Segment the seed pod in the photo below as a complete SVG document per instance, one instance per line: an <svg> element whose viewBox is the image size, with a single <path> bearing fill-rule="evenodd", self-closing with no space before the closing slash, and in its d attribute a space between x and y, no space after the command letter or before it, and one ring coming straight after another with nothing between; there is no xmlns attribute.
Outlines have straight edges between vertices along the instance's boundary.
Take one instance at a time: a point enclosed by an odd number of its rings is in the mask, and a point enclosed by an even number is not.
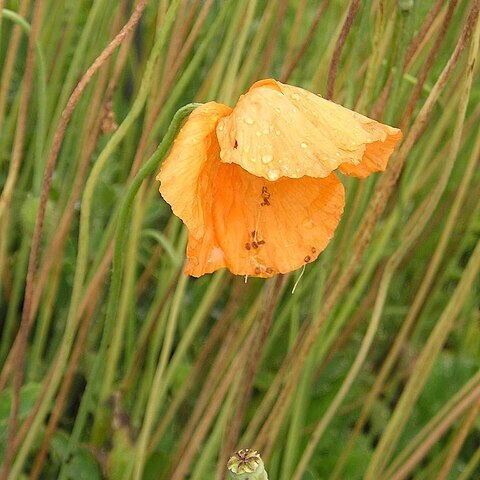
<svg viewBox="0 0 480 480"><path fill-rule="evenodd" d="M227 468L229 472L229 478L237 480L268 480L268 476L264 466L264 464L259 454L254 450L248 449L244 449L236 452L229 460L227 464Z"/></svg>

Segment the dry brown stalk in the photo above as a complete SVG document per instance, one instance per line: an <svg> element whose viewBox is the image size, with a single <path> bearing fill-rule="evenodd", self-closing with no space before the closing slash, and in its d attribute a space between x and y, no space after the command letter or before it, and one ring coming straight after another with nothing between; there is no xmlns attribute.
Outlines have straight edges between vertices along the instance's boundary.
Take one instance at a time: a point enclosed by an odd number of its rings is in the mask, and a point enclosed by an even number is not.
<svg viewBox="0 0 480 480"><path fill-rule="evenodd" d="M480 401L478 401L472 408L470 412L461 426L446 459L438 476L438 480L446 480L450 471L452 468L455 462L468 434L474 425L475 420L480 410Z"/></svg>
<svg viewBox="0 0 480 480"><path fill-rule="evenodd" d="M15 386L13 406L9 424L9 433L6 459L2 472L2 479L7 479L14 452L15 437L17 426L18 407L20 388L23 382L24 366L28 336L32 325L31 316L32 302L40 243L51 180L67 125L82 94L97 71L113 53L118 46L139 21L148 0L140 0L128 21L119 33L102 52L88 69L72 93L62 114L61 120L54 137L47 164L40 198L40 202L29 261L22 319L16 339L9 356L14 362L10 363L10 369L15 363ZM32 52L36 35L34 27L38 29L43 2L39 0L35 3L34 18L30 40L33 44Z"/></svg>
<svg viewBox="0 0 480 480"><path fill-rule="evenodd" d="M195 430L185 431L194 433L190 435L187 447L178 463L170 476L171 480L180 480L184 478L192 461L197 453L200 445L207 434L211 424L214 419L232 384L243 368L242 361L245 353L251 350L255 339L256 329L251 329L243 343L240 351L235 357L230 367L223 377L218 389L215 393L203 415L203 416L197 424Z"/></svg>
<svg viewBox="0 0 480 480"><path fill-rule="evenodd" d="M403 70L401 74L407 69L419 51L422 51L422 44L431 33L431 30L444 1L442 0L438 0L437 2L430 10L419 29L419 32L410 44L405 55ZM385 110L386 105L388 102L394 78L394 72L390 71L388 79L378 97L377 101L370 111L371 117L377 119L381 119Z"/></svg>
<svg viewBox="0 0 480 480"><path fill-rule="evenodd" d="M0 90L0 129L2 129L10 84L11 81L22 33L19 26L15 25L12 34L7 50L7 55L2 70ZM20 6L18 13L20 17L24 18L26 17L30 7L30 0L23 0Z"/></svg>
<svg viewBox="0 0 480 480"><path fill-rule="evenodd" d="M425 38L430 28L434 22L443 6L445 5L445 0L437 0L435 4L431 8L424 19L423 23L420 27L418 32L408 47L405 56L404 65L404 69L406 69Z"/></svg>
<svg viewBox="0 0 480 480"><path fill-rule="evenodd" d="M156 121L163 107L169 91L180 69L191 50L196 40L205 21L209 11L212 6L212 0L207 0L203 6L191 31L181 49L174 51L172 57L177 59L171 65L167 60L166 65L169 68L164 69L164 77L161 84L161 89L156 97L154 106L148 113L139 143L135 156L131 173L131 179L138 170L149 145L150 137Z"/></svg>
<svg viewBox="0 0 480 480"><path fill-rule="evenodd" d="M32 85L34 62L34 54L36 41L42 18L43 1L39 1L35 3L32 23L32 28L29 39L23 88L15 135L14 146L7 179L5 186L0 198L0 223L3 217L2 213L8 208L13 192L21 162L24 148L29 101ZM0 476L4 480L8 478L10 466L13 459L14 451L14 442L17 426L20 397L20 391L23 381L23 372L25 355L18 360L18 367L15 373L12 406L8 429L8 435L5 461ZM27 340L25 337L25 350Z"/></svg>
<svg viewBox="0 0 480 480"><path fill-rule="evenodd" d="M282 73L280 77L280 82L286 82L299 63L301 59L304 55L312 41L314 35L318 26L322 16L329 4L329 0L324 0L319 6L316 12L309 29L302 43L295 56L289 64L285 66Z"/></svg>
<svg viewBox="0 0 480 480"><path fill-rule="evenodd" d="M480 2L477 0L470 10L467 21L453 53L439 77L429 96L417 117L408 135L396 155L392 157L389 167L378 183L361 227L352 243L355 246L348 265L340 278L335 282L335 287L326 298L322 309L319 315L311 324L309 333L305 337L288 377L286 384L280 394L275 405L257 437L256 448L263 448L265 458L270 452L281 424L278 419L283 418L300 372L316 340L325 320L330 314L338 300L353 278L360 262L373 234L374 229L386 206L388 200L391 195L402 170L408 154L424 130L439 96L443 90L464 49L467 44L477 20Z"/></svg>
<svg viewBox="0 0 480 480"><path fill-rule="evenodd" d="M34 232L31 252L29 262L22 320L17 337L2 371L0 379L0 386L4 386L12 367L13 359L17 354L18 345L22 337L27 337L31 328L33 290L35 283L36 270L39 252L40 243L51 180L62 141L71 115L83 92L96 72L113 53L116 48L123 40L139 21L148 0L140 0L130 18L121 31L109 44L86 72L73 92L65 108L59 125L57 129L49 156L43 183L38 214Z"/></svg>
<svg viewBox="0 0 480 480"><path fill-rule="evenodd" d="M417 81L407 105L403 113L400 125L401 130L405 130L412 116L414 109L422 90L428 74L436 58L446 34L449 26L452 20L454 11L459 0L452 0L449 4L440 29L430 52L417 79ZM407 58L405 62L407 64Z"/></svg>
<svg viewBox="0 0 480 480"><path fill-rule="evenodd" d="M270 328L276 308L277 304L287 282L288 276L282 275L271 281L264 286L264 304L260 316L258 328L259 332L254 341L252 348L248 353L245 372L245 381L241 382L241 389L242 395L237 409L234 414L232 424L224 444L223 452L224 457L220 460L226 462L237 443L243 420L253 387L253 382L258 369L266 338Z"/></svg>
<svg viewBox="0 0 480 480"><path fill-rule="evenodd" d="M429 436L419 447L415 452L403 466L389 478L392 480L403 480L408 477L421 460L427 455L430 450L440 439L457 419L468 409L472 407L472 405L477 406L480 398L480 385L472 391L472 392L450 411L442 421Z"/></svg>
<svg viewBox="0 0 480 480"><path fill-rule="evenodd" d="M266 72L270 72L274 57L274 50L277 44L278 35L280 34L283 19L287 11L289 0L280 0L275 22L268 38L267 44L265 45L262 57L259 61L259 67L255 74L255 78L261 78Z"/></svg>
<svg viewBox="0 0 480 480"><path fill-rule="evenodd" d="M360 0L352 0L346 18L339 36L337 40L331 62L328 76L326 98L330 100L333 98L335 80L338 67L342 51L351 28L360 7Z"/></svg>
<svg viewBox="0 0 480 480"><path fill-rule="evenodd" d="M65 372L65 376L58 394L56 398L40 448L36 456L29 478L29 480L35 480L40 476L50 444L53 434L54 434L64 408L74 377L75 372L83 350L95 308L99 299L101 291L101 281L103 281L103 277L102 273L107 271L111 258L105 257L85 296L84 302L81 305L79 318L83 317L83 321L81 321L78 334L69 363ZM85 310L85 316L82 315Z"/></svg>
<svg viewBox="0 0 480 480"><path fill-rule="evenodd" d="M220 343L222 348L227 353L232 341L235 337L235 333L238 329L238 324L235 324L234 319L238 312L245 293L245 289L243 279L235 278L233 282L231 295L220 317L215 323L207 338L188 375L187 379L183 383L180 391L175 395L166 412L152 436L152 446L156 445L175 414L179 407L184 401L187 395L206 369L206 365L210 365L211 361L209 357L215 347ZM219 363L216 358L215 362Z"/></svg>

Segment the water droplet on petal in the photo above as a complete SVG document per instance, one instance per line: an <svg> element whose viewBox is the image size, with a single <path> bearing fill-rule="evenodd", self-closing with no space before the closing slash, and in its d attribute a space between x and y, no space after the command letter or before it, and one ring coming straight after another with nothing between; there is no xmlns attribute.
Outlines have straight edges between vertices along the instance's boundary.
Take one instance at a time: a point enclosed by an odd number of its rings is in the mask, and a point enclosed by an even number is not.
<svg viewBox="0 0 480 480"><path fill-rule="evenodd" d="M264 164L268 164L269 163L273 160L273 156L268 154L262 157L262 161Z"/></svg>
<svg viewBox="0 0 480 480"><path fill-rule="evenodd" d="M309 146L305 143L301 143L301 147L304 149L305 149Z"/></svg>
<svg viewBox="0 0 480 480"><path fill-rule="evenodd" d="M256 162L256 158L252 157L251 156L251 160L254 164Z"/></svg>
<svg viewBox="0 0 480 480"><path fill-rule="evenodd" d="M312 229L314 227L314 223L312 219L310 218L308 218L303 221L303 227L306 229Z"/></svg>
<svg viewBox="0 0 480 480"><path fill-rule="evenodd" d="M279 177L279 172L276 170L270 170L267 172L267 176L270 181L276 181Z"/></svg>
<svg viewBox="0 0 480 480"><path fill-rule="evenodd" d="M223 131L224 127L223 123L222 125L221 123L218 127L219 132L220 131Z"/></svg>
<svg viewBox="0 0 480 480"><path fill-rule="evenodd" d="M295 92L292 96L293 99L297 101L300 100L300 96L296 93Z"/></svg>
<svg viewBox="0 0 480 480"><path fill-rule="evenodd" d="M211 263L219 261L223 259L224 257L224 252L218 247L213 247L209 258L207 262L207 263Z"/></svg>
<svg viewBox="0 0 480 480"><path fill-rule="evenodd" d="M275 134L279 136L281 133L278 129L275 133L277 133Z"/></svg>
<svg viewBox="0 0 480 480"><path fill-rule="evenodd" d="M244 119L245 123L251 125L255 124L254 123L254 120L248 117Z"/></svg>

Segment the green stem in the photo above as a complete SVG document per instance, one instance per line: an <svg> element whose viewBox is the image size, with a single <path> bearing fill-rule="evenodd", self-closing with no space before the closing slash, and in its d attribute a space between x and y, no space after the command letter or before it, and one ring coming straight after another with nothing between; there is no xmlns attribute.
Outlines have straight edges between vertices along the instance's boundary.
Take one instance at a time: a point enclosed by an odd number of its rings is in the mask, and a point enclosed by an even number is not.
<svg viewBox="0 0 480 480"><path fill-rule="evenodd" d="M91 379L98 379L101 371L104 367L103 361L105 356L114 323L117 304L121 288L121 275L123 263L123 250L126 238L129 216L135 196L139 189L144 179L151 175L158 167L161 161L168 152L183 123L190 113L196 108L199 104L188 104L180 109L175 115L164 138L156 151L139 171L128 190L120 208L119 216L112 268L112 281L110 289L105 325L99 352L91 375ZM98 384L94 381L90 380L87 386L77 417L77 422L72 433L69 449L73 447L81 431L86 418L93 388ZM61 475L66 473L66 469L62 470L60 478L66 478Z"/></svg>
<svg viewBox="0 0 480 480"><path fill-rule="evenodd" d="M44 165L42 157L45 142L46 132L46 100L47 96L46 79L46 69L43 51L37 39L35 46L37 59L38 79L38 105L37 122L35 132L36 139L35 146L34 173L34 191L39 195L41 184L43 179ZM25 21L22 17L15 12L4 8L1 12L1 16L6 19L10 20L20 26L28 37L31 31L31 27L29 23Z"/></svg>
<svg viewBox="0 0 480 480"><path fill-rule="evenodd" d="M168 152L173 142L185 120L188 116L199 104L189 104L178 111L174 117L169 129L162 142L156 151L147 162L140 170L133 181L124 199L120 209L119 220L117 231L112 268L112 279L105 323L106 328L113 325L115 319L117 308L120 300L122 273L125 247L128 230L128 226L130 215L135 197L143 182L148 176L152 175Z"/></svg>
<svg viewBox="0 0 480 480"><path fill-rule="evenodd" d="M141 431L138 438L135 459L135 465L131 464L123 478L127 479L131 478L130 473L133 469L134 473L133 480L141 480L147 455L148 444L156 415L160 405L159 396L161 392L160 389L164 376L164 372L171 353L177 322L188 278L187 276L182 275L179 280L174 296L170 313L166 329L165 336L158 364L151 389L151 394L148 401Z"/></svg>
<svg viewBox="0 0 480 480"><path fill-rule="evenodd" d="M399 104L401 86L403 78L403 67L405 54L412 34L413 24L412 12L409 10L403 10L399 12L400 17L399 22L399 42L394 69L395 69L392 88L389 98L390 100L387 106L385 117L386 123L390 124L394 122L394 117L396 113L402 110Z"/></svg>

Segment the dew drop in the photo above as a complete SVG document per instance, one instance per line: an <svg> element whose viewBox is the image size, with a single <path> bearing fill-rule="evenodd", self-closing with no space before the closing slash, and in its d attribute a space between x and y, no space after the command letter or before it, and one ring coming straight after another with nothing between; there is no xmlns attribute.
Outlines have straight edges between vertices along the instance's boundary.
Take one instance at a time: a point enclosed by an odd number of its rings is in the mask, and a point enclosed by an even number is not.
<svg viewBox="0 0 480 480"><path fill-rule="evenodd" d="M268 164L269 163L273 160L273 156L268 154L262 157L262 161L264 164Z"/></svg>
<svg viewBox="0 0 480 480"><path fill-rule="evenodd" d="M220 261L223 259L224 259L224 254L223 250L218 247L213 247L212 251L208 260L208 263L212 263Z"/></svg>
<svg viewBox="0 0 480 480"><path fill-rule="evenodd" d="M293 99L297 101L301 100L300 99L300 96L296 93L295 92L292 96Z"/></svg>
<svg viewBox="0 0 480 480"><path fill-rule="evenodd" d="M218 130L221 131L225 130L224 129L224 125L222 124L221 124L218 126Z"/></svg>
<svg viewBox="0 0 480 480"><path fill-rule="evenodd" d="M248 117L249 118L245 118L244 120L246 124L252 125L254 124L254 120Z"/></svg>
<svg viewBox="0 0 480 480"><path fill-rule="evenodd" d="M251 158L250 160L254 163L256 162L256 158L252 157Z"/></svg>
<svg viewBox="0 0 480 480"><path fill-rule="evenodd" d="M308 145L305 143L301 143L301 147L304 149L308 148Z"/></svg>
<svg viewBox="0 0 480 480"><path fill-rule="evenodd" d="M279 136L281 133L278 129L275 133L277 133L275 134Z"/></svg>
<svg viewBox="0 0 480 480"><path fill-rule="evenodd" d="M270 170L267 172L267 176L270 181L275 181L279 178L279 174L278 170Z"/></svg>
<svg viewBox="0 0 480 480"><path fill-rule="evenodd" d="M280 111L282 110L278 107L275 107L274 110L278 113L282 112Z"/></svg>
<svg viewBox="0 0 480 480"><path fill-rule="evenodd" d="M312 219L308 218L303 221L303 227L306 229L312 229L314 227L314 223Z"/></svg>

